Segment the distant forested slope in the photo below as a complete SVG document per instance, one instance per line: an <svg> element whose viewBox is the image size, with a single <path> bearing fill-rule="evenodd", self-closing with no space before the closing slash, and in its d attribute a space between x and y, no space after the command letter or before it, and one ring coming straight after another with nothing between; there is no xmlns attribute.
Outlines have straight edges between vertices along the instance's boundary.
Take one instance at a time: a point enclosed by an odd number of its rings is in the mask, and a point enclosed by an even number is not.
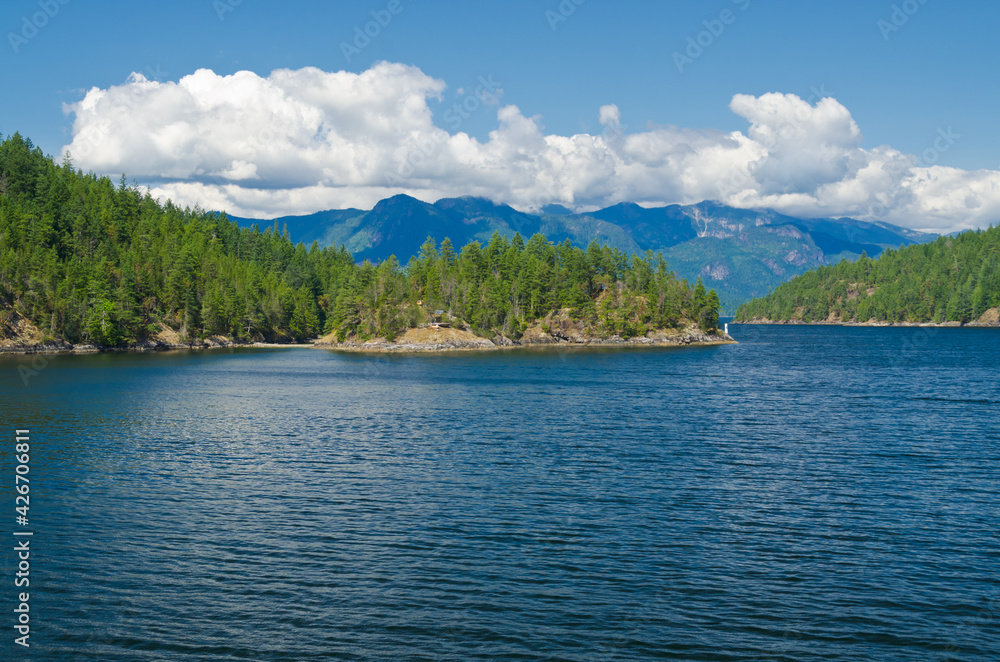
<svg viewBox="0 0 1000 662"><path fill-rule="evenodd" d="M982 231L972 231L897 250L887 249L875 261L864 255L854 263L845 261L811 271L781 285L770 295L744 304L737 312L737 320L877 322L899 323L904 322L968 323L977 320L1000 306L1000 227Z"/></svg>

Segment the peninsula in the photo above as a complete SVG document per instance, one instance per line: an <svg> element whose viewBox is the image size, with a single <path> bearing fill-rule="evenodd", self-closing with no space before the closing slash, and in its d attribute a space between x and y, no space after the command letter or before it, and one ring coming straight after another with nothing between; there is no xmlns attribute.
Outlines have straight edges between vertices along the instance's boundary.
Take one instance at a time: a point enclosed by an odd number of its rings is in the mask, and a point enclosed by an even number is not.
<svg viewBox="0 0 1000 662"><path fill-rule="evenodd" d="M285 230L241 227L224 214L181 208L154 200L146 190L75 170L68 158L59 166L17 133L0 142L0 352L146 350L276 343L299 344L322 338L320 345L342 349L447 348L486 348L538 344L623 344L668 345L733 341L718 330L719 299L715 291L677 278L660 254L631 255L595 242L584 249L537 234L527 239L494 233L485 245L475 240L457 250L446 236L439 242L430 237L404 267L394 255L380 262L358 261L347 249L294 244Z"/></svg>

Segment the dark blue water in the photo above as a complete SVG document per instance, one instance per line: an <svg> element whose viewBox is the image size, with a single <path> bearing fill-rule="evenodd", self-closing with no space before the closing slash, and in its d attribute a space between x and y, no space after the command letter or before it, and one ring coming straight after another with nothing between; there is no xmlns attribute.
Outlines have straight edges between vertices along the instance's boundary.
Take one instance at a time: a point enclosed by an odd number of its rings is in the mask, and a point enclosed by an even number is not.
<svg viewBox="0 0 1000 662"><path fill-rule="evenodd" d="M37 374L16 371L32 358L0 358L4 525L9 541L13 526L13 429L32 429L31 650L13 646L14 553L4 552L2 659L61 660L934 660L1000 660L1000 331L730 326L741 345L678 350L532 351L422 356L360 357L307 349L52 357Z"/></svg>

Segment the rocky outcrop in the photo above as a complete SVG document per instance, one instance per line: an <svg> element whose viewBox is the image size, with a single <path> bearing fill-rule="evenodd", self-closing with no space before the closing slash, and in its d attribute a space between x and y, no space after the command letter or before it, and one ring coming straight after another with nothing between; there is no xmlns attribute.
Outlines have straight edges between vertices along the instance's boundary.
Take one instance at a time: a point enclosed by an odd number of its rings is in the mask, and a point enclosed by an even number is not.
<svg viewBox="0 0 1000 662"><path fill-rule="evenodd" d="M559 340L539 326L533 326L526 330L520 339L521 344L538 345L551 345L558 344Z"/></svg>
<svg viewBox="0 0 1000 662"><path fill-rule="evenodd" d="M624 339L618 335L606 336L582 321L572 317L569 309L563 309L548 316L526 330L517 343L521 345L676 345L703 344L720 344L735 341L721 330L713 334L704 333L696 324L689 323L678 329L665 329L652 331L643 336Z"/></svg>
<svg viewBox="0 0 1000 662"><path fill-rule="evenodd" d="M498 344L488 339L482 338L466 330L447 328L426 328L422 329L410 329L397 339L391 342L384 338L363 341L358 339L348 339L340 343L332 334L313 343L317 347L350 351L379 353L394 352L455 351L472 350L497 349Z"/></svg>
<svg viewBox="0 0 1000 662"><path fill-rule="evenodd" d="M596 346L679 346L728 344L735 343L731 336L719 331L713 334L706 333L693 324L681 328L654 331L640 337L625 338L615 335L608 337L599 335L582 321L572 319L566 309L552 314L528 328L516 341L499 334L489 339L477 336L467 329L411 329L393 343L383 338L366 341L351 339L341 342L330 336L314 343L316 347L355 352L409 352L491 350L548 346L575 347Z"/></svg>
<svg viewBox="0 0 1000 662"><path fill-rule="evenodd" d="M581 320L573 319L568 309L562 309L556 312L551 313L538 324L528 330L537 329L541 330L543 334L532 334L532 338L536 335L541 339L546 334L556 342L583 344L599 336ZM529 338L528 344L532 344Z"/></svg>
<svg viewBox="0 0 1000 662"><path fill-rule="evenodd" d="M48 337L36 326L11 308L7 307L0 309L0 353L34 353L67 351L72 349L72 345L61 340Z"/></svg>
<svg viewBox="0 0 1000 662"><path fill-rule="evenodd" d="M64 340L50 338L28 320L11 309L0 310L0 354L78 353L117 352L125 351L142 352L189 349L207 349L248 346L265 346L262 342L239 342L225 336L214 336L185 342L177 332L162 324L159 333L147 339L121 347L105 347L88 343L72 344Z"/></svg>
<svg viewBox="0 0 1000 662"><path fill-rule="evenodd" d="M730 274L729 267L723 262L713 264L709 264L704 267L699 274L698 276L710 278L714 280L722 281L728 278Z"/></svg>
<svg viewBox="0 0 1000 662"><path fill-rule="evenodd" d="M183 342L179 337L175 340L170 338L164 338L162 333L151 338L128 345L125 349L129 351L161 351L175 349L206 349L248 346L256 343L243 343L235 341L225 336L214 336L189 342ZM99 351L96 347L94 351Z"/></svg>
<svg viewBox="0 0 1000 662"><path fill-rule="evenodd" d="M979 327L995 327L1000 326L1000 308L993 308L986 311L981 317L974 321L969 323L968 326Z"/></svg>

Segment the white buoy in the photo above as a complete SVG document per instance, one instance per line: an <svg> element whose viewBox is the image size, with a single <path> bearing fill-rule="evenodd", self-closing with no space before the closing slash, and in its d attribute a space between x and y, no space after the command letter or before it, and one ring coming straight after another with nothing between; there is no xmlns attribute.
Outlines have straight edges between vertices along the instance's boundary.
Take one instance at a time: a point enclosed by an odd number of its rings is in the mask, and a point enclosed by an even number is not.
<svg viewBox="0 0 1000 662"><path fill-rule="evenodd" d="M725 323L724 326L724 332L727 336L728 334L728 323Z"/></svg>

